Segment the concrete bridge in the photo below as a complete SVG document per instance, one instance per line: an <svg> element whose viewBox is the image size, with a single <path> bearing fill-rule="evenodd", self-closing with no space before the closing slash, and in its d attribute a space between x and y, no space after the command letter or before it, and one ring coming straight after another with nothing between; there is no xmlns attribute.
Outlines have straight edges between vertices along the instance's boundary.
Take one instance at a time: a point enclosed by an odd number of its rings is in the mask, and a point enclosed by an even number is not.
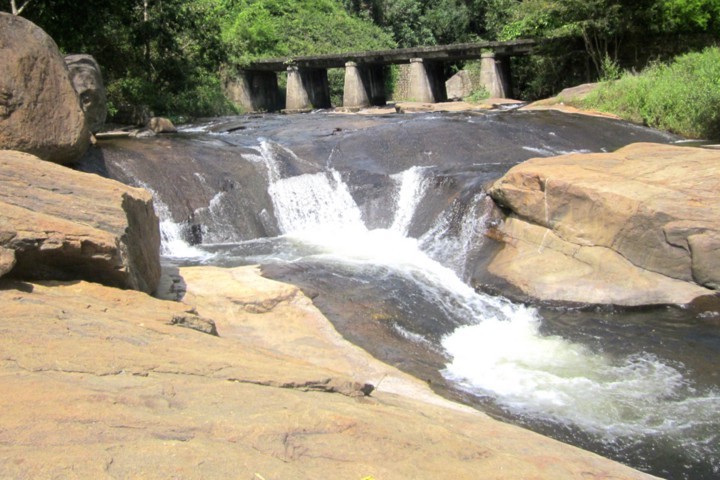
<svg viewBox="0 0 720 480"><path fill-rule="evenodd" d="M534 40L517 40L508 42L490 42L351 53L266 59L253 62L239 71L237 81L228 86L235 101L250 111L274 111L283 108L278 82L277 72L287 71L287 83L284 109L288 112L298 112L331 107L327 73L328 68L345 68L343 107L353 109L386 104L385 84L386 66L396 64L409 64L408 100L431 103L447 100L443 66L447 63L468 60L481 60L481 82L493 97L503 98L509 94L510 70L509 57L529 54L538 43Z"/></svg>

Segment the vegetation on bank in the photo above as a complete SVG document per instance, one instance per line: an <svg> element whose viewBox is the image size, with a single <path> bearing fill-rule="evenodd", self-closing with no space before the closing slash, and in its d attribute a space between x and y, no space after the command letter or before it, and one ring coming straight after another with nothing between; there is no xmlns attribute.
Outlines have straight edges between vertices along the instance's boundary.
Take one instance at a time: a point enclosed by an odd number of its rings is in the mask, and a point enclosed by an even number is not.
<svg viewBox="0 0 720 480"><path fill-rule="evenodd" d="M670 64L657 63L650 66L639 74L627 72L616 78L611 78L602 83L599 88L582 101L582 106L614 114L628 120L675 133L691 138L720 140L720 48L712 47L699 52L682 55Z"/></svg>
<svg viewBox="0 0 720 480"><path fill-rule="evenodd" d="M256 58L443 44L488 40L508 40L520 38L559 39L547 44L542 54L513 59L514 97L530 100L550 96L565 87L592 81L605 74L604 66L611 65L638 70L649 64L717 43L720 38L720 2L716 0L130 0L122 3L102 0L26 0L21 14L48 32L65 53L91 53L101 64L113 112L129 106L146 105L157 114L203 116L231 113L235 108L223 94L223 82L241 67ZM336 97L342 81L341 72L331 72L330 79ZM12 11L13 1L0 3L0 10ZM460 64L448 66L448 72L464 66Z"/></svg>

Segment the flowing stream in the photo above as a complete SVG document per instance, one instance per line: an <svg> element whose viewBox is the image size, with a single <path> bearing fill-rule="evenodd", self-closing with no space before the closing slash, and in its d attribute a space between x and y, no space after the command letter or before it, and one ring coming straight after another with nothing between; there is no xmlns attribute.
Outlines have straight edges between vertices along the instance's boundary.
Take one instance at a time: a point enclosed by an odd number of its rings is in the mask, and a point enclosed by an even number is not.
<svg viewBox="0 0 720 480"><path fill-rule="evenodd" d="M248 225L266 233L245 238L232 232L231 207L221 204L239 194L237 184L212 187L206 170L192 172L199 189L207 189L208 206L196 208L182 220L174 216L162 198L162 186L142 177L141 166L108 154L103 168L124 172L126 181L154 189L159 214L163 219L163 246L166 260L190 264L262 265L266 275L300 285L346 337L382 359L427 380L442 394L475 406L497 416L667 478L708 479L720 477L720 386L714 364L720 345L718 328L698 320L686 311L670 308L624 311L534 307L477 291L469 285L490 248L483 234L498 214L481 185L524 158L498 161L497 155L469 155L461 161L438 159L438 150L423 143L389 167L374 149L349 153L357 132L342 141L321 139L309 150L298 128L272 130L273 122L288 122L271 117L266 127L241 134L211 133L214 123L188 134L194 144L213 145L254 173L255 202L234 200L257 214ZM552 130L537 144L528 146L511 139L527 156L558 154L572 149ZM426 123L462 122L463 127L489 120L473 117L417 116L395 132L406 136L409 122L422 133ZM366 130L398 127L397 120L356 119L369 142L383 141ZM187 241L191 228L202 231L202 244L190 246ZM307 120L311 132L326 120ZM600 150L605 147L580 145L575 150ZM334 119L345 127L353 121ZM195 168L199 169L197 157L191 156ZM507 134L502 127L495 135Z"/></svg>

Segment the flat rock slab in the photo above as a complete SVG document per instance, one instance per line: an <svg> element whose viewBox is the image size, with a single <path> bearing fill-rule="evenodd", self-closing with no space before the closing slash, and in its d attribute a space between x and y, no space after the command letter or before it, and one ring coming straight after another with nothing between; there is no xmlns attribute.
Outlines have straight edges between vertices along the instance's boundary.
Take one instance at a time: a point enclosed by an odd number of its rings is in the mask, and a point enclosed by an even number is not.
<svg viewBox="0 0 720 480"><path fill-rule="evenodd" d="M502 206L511 211L511 220L501 227L507 246L490 265L491 271L518 286L527 293L540 299L627 305L666 303L687 303L696 297L713 293L720 283L720 153L711 150L655 144L634 144L612 153L563 155L558 157L532 159L515 167L493 185L489 193Z"/></svg>
<svg viewBox="0 0 720 480"><path fill-rule="evenodd" d="M365 384L379 373L415 384L414 392L429 391L426 385L372 359L362 360L358 349L340 341L328 322L296 288L261 278L254 268L223 269L199 267L181 270L194 306L155 299L139 292L117 290L91 283L22 283L0 279L0 379L4 389L0 401L0 478L289 479L347 478L406 479L566 479L589 478L638 479L654 478L592 454L497 421L470 409L443 401L427 402L430 392L416 396L393 393L381 385L368 397ZM219 337L171 324L176 315L194 315L194 311L216 322Z"/></svg>
<svg viewBox="0 0 720 480"><path fill-rule="evenodd" d="M158 221L153 209L152 197L147 191L126 186L118 182L50 163L28 154L10 151L0 151L0 248L13 251L15 262L10 268L7 254L3 254L0 271L15 278L53 280L89 280L113 286L151 292L157 288L160 276L159 250L160 240Z"/></svg>

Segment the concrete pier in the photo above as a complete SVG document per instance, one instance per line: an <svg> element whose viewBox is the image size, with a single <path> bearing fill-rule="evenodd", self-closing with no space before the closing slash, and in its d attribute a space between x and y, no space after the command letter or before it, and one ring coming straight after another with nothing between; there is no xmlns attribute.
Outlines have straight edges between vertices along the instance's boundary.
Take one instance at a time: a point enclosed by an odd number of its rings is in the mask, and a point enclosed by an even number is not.
<svg viewBox="0 0 720 480"><path fill-rule="evenodd" d="M282 101L278 83L277 74L274 72L262 71L251 71L243 70L238 72L237 78L230 80L225 83L225 91L231 101L237 105L241 106L245 111L275 111L282 108Z"/></svg>
<svg viewBox="0 0 720 480"><path fill-rule="evenodd" d="M481 59L480 84L485 87L492 98L508 98L510 91L510 86L508 80L506 71L509 71L509 64L503 65L502 60L497 59L495 53L483 53Z"/></svg>
<svg viewBox="0 0 720 480"><path fill-rule="evenodd" d="M387 95L385 88L386 72L390 65L399 65L410 73L399 82L398 90L402 92L402 99L428 103L443 102L447 100L445 69L447 64L481 59L483 83L493 97L506 97L511 94L509 59L514 56L532 54L538 41L531 39L522 39L506 42L486 42L406 48L401 49L261 59L244 66L237 79L225 84L225 90L229 97L247 110L271 111L281 108L283 103L282 92L278 90L276 73L287 70L287 87L284 103L286 112L305 112L316 108L331 108L327 70L331 68L345 68L343 106L352 109L385 104Z"/></svg>
<svg viewBox="0 0 720 480"><path fill-rule="evenodd" d="M345 64L345 74L343 100L343 107L350 108L364 108L373 105L384 105L386 102L384 70L382 66L358 66L357 62L350 61Z"/></svg>
<svg viewBox="0 0 720 480"><path fill-rule="evenodd" d="M433 103L446 101L447 97L445 86L445 82L442 73L442 64L431 62L427 62L420 58L412 58L410 62L409 97L408 100L418 102Z"/></svg>
<svg viewBox="0 0 720 480"><path fill-rule="evenodd" d="M327 69L310 69L300 68L296 66L289 66L287 69L287 77L286 100L285 111L289 113L304 112L320 108L331 108L327 73Z"/></svg>

